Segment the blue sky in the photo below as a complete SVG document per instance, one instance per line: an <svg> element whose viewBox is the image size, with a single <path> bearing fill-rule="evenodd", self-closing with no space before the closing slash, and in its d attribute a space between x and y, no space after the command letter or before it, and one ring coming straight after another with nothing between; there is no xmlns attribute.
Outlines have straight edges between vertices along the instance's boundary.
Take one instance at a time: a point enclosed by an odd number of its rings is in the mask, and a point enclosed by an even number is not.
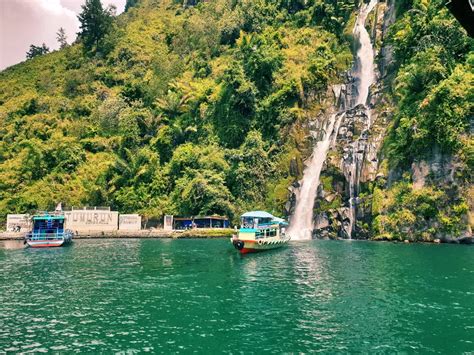
<svg viewBox="0 0 474 355"><path fill-rule="evenodd" d="M51 50L59 48L56 38L56 33L60 27L65 28L69 43L75 39L79 28L79 23L77 19L77 15L81 10L81 6L86 0L0 0L0 70L25 60L25 55L31 44L40 45L44 42ZM124 8L126 0L102 0L103 5L114 4L117 8L117 13L121 13Z"/></svg>

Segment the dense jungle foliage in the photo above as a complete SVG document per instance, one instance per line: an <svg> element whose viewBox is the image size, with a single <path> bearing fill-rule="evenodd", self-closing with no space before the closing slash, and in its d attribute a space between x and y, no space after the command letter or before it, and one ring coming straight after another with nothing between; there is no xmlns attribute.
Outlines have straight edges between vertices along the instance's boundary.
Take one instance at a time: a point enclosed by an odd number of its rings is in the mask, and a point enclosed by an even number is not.
<svg viewBox="0 0 474 355"><path fill-rule="evenodd" d="M158 0L127 1L127 12L113 19L106 13L81 15L82 32L75 44L59 51L37 57L0 72L0 214L52 208L59 200L68 206L89 205L108 205L122 212L139 212L147 218L159 217L166 213L185 215L222 214L232 217L246 208L264 208L280 215L287 198L287 187L295 177L290 177L289 160L300 155L298 148L303 147L301 128L310 115L322 108L315 104L314 98L325 94L328 84L337 80L337 75L350 67L352 57L344 30L357 3L351 0L326 2L318 1L220 0L203 2ZM101 25L93 31L83 23L101 16L107 24L107 30Z"/></svg>
<svg viewBox="0 0 474 355"><path fill-rule="evenodd" d="M373 231L376 238L423 240L427 241L442 237L456 237L467 231L472 233L474 202L473 176L474 170L474 141L473 137L474 101L474 42L445 7L446 2L441 0L405 0L398 4L398 19L390 30L388 41L393 47L395 58L392 75L389 79L391 90L389 94L395 104L394 115L385 144L385 152L388 158L387 170L391 172L392 180L387 188L385 181L378 183L374 190L373 211L374 220ZM430 169L422 187L413 183L417 174L415 170L423 163Z"/></svg>
<svg viewBox="0 0 474 355"><path fill-rule="evenodd" d="M343 73L352 66L351 33L359 0L214 0L210 1L128 0L125 13L117 17L105 14L107 27L97 39L84 34L72 45L54 52L38 56L0 72L0 219L4 219L7 213L49 209L60 201L69 206L106 205L123 212L138 212L146 218L159 218L164 214L187 215L220 214L233 218L244 210L262 208L280 216L288 199L288 187L302 173L302 161L308 154L306 123L326 109L325 98L330 84L343 82ZM393 46L394 60L385 79L391 119L383 149L385 178L377 180L371 187L373 221L371 235L377 238L432 239L438 231L454 235L461 233L473 208L474 143L472 137L474 43L447 10L443 0L396 0L397 19L383 43ZM442 177L430 175L427 184L421 190L413 187L412 165L424 160L429 162L437 156L455 165L455 174L450 184Z"/></svg>

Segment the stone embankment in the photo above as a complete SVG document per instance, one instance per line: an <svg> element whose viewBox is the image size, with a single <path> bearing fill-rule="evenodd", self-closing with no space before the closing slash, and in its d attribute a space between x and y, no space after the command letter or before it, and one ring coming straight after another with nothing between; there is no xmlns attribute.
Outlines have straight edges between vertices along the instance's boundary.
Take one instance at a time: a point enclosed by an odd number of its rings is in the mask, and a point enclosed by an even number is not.
<svg viewBox="0 0 474 355"><path fill-rule="evenodd" d="M198 238L230 238L235 231L232 229L197 229L181 231L167 231L160 229L150 229L152 230L129 231L99 232L81 233L74 236L74 239L101 239L124 238L171 238L175 239ZM20 240L24 239L25 233L0 232L0 240Z"/></svg>

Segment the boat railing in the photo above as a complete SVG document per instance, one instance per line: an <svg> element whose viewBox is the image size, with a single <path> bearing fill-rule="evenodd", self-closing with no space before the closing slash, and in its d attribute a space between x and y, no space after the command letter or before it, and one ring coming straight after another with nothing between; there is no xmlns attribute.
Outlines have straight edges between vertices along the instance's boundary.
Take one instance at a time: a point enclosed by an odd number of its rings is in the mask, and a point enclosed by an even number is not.
<svg viewBox="0 0 474 355"><path fill-rule="evenodd" d="M64 239L66 235L66 233L65 232L61 232L49 233L40 232L34 233L34 231L31 235L31 240L53 240Z"/></svg>

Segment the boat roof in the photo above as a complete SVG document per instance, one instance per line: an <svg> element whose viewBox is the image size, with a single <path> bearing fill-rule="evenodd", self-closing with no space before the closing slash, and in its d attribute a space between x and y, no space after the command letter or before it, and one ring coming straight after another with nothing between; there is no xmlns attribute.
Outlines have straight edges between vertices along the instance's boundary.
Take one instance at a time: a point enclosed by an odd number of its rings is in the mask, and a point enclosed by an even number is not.
<svg viewBox="0 0 474 355"><path fill-rule="evenodd" d="M65 218L65 216L63 215L35 215L31 218L33 218L33 220L64 220Z"/></svg>
<svg viewBox="0 0 474 355"><path fill-rule="evenodd" d="M270 218L274 219L278 218L269 213L265 211L250 211L252 212L247 212L242 215L241 217L245 217L262 218Z"/></svg>

